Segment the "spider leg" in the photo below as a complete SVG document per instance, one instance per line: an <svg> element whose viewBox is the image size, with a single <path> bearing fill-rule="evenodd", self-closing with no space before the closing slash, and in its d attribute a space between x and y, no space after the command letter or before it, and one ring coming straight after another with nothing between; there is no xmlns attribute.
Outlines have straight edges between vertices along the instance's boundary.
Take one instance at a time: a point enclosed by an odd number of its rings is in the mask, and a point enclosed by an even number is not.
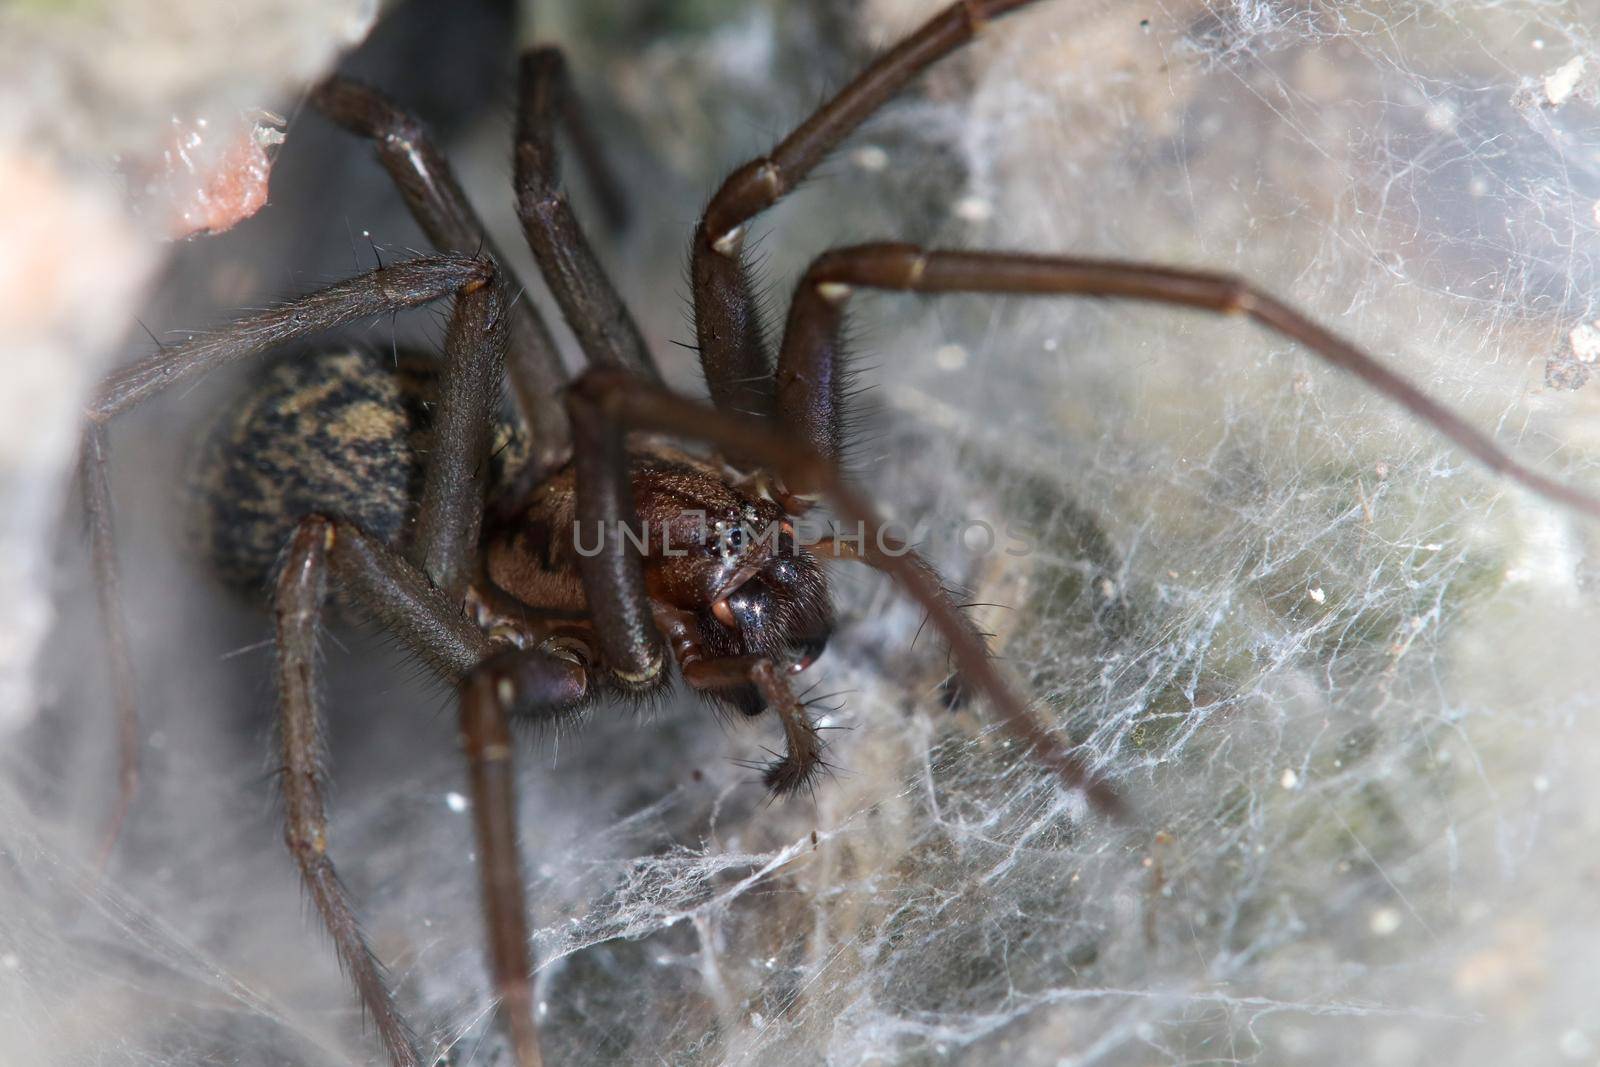
<svg viewBox="0 0 1600 1067"><path fill-rule="evenodd" d="M621 687L642 691L655 686L663 676L664 644L654 618L644 579L640 546L649 533L641 528L634 504L624 440L624 427L615 419L607 418L585 391L569 388L565 399L573 431L576 523L575 535L584 530L598 530L604 550L591 554L578 554L577 567L603 661ZM643 382L629 371L616 369L586 372L613 375ZM624 536L625 525L635 536Z"/></svg>
<svg viewBox="0 0 1600 1067"><path fill-rule="evenodd" d="M947 7L878 59L765 155L742 165L727 178L707 206L694 236L691 253L691 272L697 336L703 372L717 408L760 415L772 412L770 361L749 268L743 257L743 239L748 222L794 188L850 133L924 69L974 38L988 21L1026 6L1035 0L964 0Z"/></svg>
<svg viewBox="0 0 1600 1067"><path fill-rule="evenodd" d="M558 46L546 45L531 49L523 56L521 76L525 79L529 61L537 59L537 65L550 68L541 72L541 78L548 78L544 91L552 94L547 98L554 107L549 120L559 122L583 171L583 177L596 201L607 229L622 230L632 221L630 207L621 183L594 133L580 97L571 82L563 51ZM525 89L528 83L524 80L520 88Z"/></svg>
<svg viewBox="0 0 1600 1067"><path fill-rule="evenodd" d="M661 376L635 321L593 251L560 186L555 137L556 122L561 121L602 196L618 206L622 203L580 116L564 58L558 48L544 47L531 50L521 59L514 176L518 214L527 240L566 321L592 365L621 365L658 382Z"/></svg>
<svg viewBox="0 0 1600 1067"><path fill-rule="evenodd" d="M459 682L461 739L467 757L479 850L492 983L499 999L498 1014L522 1067L540 1064L531 1001L532 960L523 877L516 837L515 801L508 716L545 717L562 714L586 699L589 688L587 668L576 660L536 648L499 650L435 586L394 552L350 524L317 516L304 519L293 536L277 585L278 676L287 843L315 905L394 1065L419 1064L414 1036L396 1009L381 967L373 957L327 851L324 760L316 688L316 640L330 578L336 593L392 633L445 677Z"/></svg>
<svg viewBox="0 0 1600 1067"><path fill-rule="evenodd" d="M778 406L785 425L821 456L836 456L839 425L837 338L852 286L923 293L975 292L1116 297L1245 316L1285 337L1300 343L1322 360L1363 380L1491 469L1542 496L1600 518L1600 499L1561 483L1518 462L1486 434L1351 343L1250 284L1231 276L1148 264L1014 253L934 251L903 244L875 243L828 251L813 261L792 302L777 373ZM788 487L805 492L804 484Z"/></svg>
<svg viewBox="0 0 1600 1067"><path fill-rule="evenodd" d="M324 798L326 779L322 723L317 698L317 635L327 582L327 556L335 528L322 519L307 519L293 537L276 585L275 603L282 795L285 809L285 841L301 873L302 880L335 945L337 953L381 1039L393 1067L421 1067L414 1034L397 1009L380 963L376 960L357 921L353 906L329 855Z"/></svg>
<svg viewBox="0 0 1600 1067"><path fill-rule="evenodd" d="M458 291L493 280L497 267L487 258L452 255L407 259L332 285L283 304L241 318L223 330L195 336L180 344L170 345L105 377L85 412L91 421L101 424L161 392L249 356L260 354L274 347L365 318L433 302Z"/></svg>
<svg viewBox="0 0 1600 1067"><path fill-rule="evenodd" d="M763 775L764 784L775 794L784 795L804 788L822 766L820 738L804 707L795 697L782 669L769 658L762 656L743 656L708 660L695 660L682 665L684 681L692 688L699 690L723 689L745 683L756 685L770 709L779 715L785 734L786 748L784 756L769 765Z"/></svg>
<svg viewBox="0 0 1600 1067"><path fill-rule="evenodd" d="M483 518L494 415L504 377L507 328L503 292L497 278L465 286L456 298L445 342L445 363L432 449L428 457L418 509L414 560L436 586L459 605L472 576Z"/></svg>
<svg viewBox="0 0 1600 1067"><path fill-rule="evenodd" d="M334 77L322 83L311 93L311 103L332 122L371 141L379 159L426 236L441 250L469 255L484 251L506 265L447 163L420 121L374 89L349 79ZM559 402L559 391L567 376L551 331L530 300L520 298L511 306L508 369L514 395L530 435L530 467L536 472L550 471L565 461L570 447L565 414Z"/></svg>
<svg viewBox="0 0 1600 1067"><path fill-rule="evenodd" d="M843 522L860 525L867 559L887 574L926 611L932 624L949 644L960 670L989 701L1003 729L1024 744L1070 788L1082 789L1096 807L1115 816L1124 806L1110 787L1093 776L1080 759L1034 718L1017 692L1002 676L982 641L929 567L912 551L883 552L883 522L869 502L843 478L835 462L762 420L705 406L622 372L593 369L578 378L568 392L569 411L583 410L619 440L624 429L661 432L698 440L731 454L740 454L778 473L788 484L811 486L830 500ZM579 508L582 515L584 481L579 479ZM605 491L618 496L615 484ZM613 483L627 483L614 475Z"/></svg>
<svg viewBox="0 0 1600 1067"><path fill-rule="evenodd" d="M396 636L409 652L428 664L439 676L457 683L491 653L492 645L481 629L464 616L460 608L403 557L359 528L343 521L313 517L304 521L325 525L326 554L335 582L334 595L380 627Z"/></svg>
<svg viewBox="0 0 1600 1067"><path fill-rule="evenodd" d="M105 871L138 787L139 746L136 684L128 644L126 621L121 605L120 572L116 557L112 505L107 470L106 436L104 425L91 423L86 426L81 447L81 472L83 499L98 606L106 648L118 738L118 796L102 836L98 870Z"/></svg>
<svg viewBox="0 0 1600 1067"><path fill-rule="evenodd" d="M507 650L477 666L466 678L460 693L460 730L467 758L479 855L491 979L498 998L496 1016L510 1040L517 1067L538 1067L541 1063L532 995L533 957L527 915L525 880L517 838L515 782L508 714L517 709L521 714L558 712L579 703L587 693L587 670L579 663L534 648Z"/></svg>

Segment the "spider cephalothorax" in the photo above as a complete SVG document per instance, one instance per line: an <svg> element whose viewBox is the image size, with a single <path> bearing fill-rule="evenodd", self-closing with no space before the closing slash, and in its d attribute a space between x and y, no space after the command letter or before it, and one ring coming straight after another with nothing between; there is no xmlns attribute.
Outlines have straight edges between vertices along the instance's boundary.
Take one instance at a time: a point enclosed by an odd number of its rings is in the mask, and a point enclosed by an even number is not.
<svg viewBox="0 0 1600 1067"><path fill-rule="evenodd" d="M574 468L565 466L541 486L524 507L491 521L486 531L480 595L510 613L587 617L590 612L578 571L579 560L630 545L638 551L653 615L680 665L742 657L768 658L791 669L804 669L820 654L832 629L832 607L820 561L798 543L788 515L778 503L747 490L748 481L725 464L687 454L661 439L647 438L629 448L630 490L638 521L607 526L586 526L577 518ZM707 693L752 716L763 710L767 701L751 683L707 688ZM624 671L608 670L611 686L629 692L657 690L668 680L663 672L642 678ZM607 668L602 651L590 645L589 660Z"/></svg>
<svg viewBox="0 0 1600 1067"><path fill-rule="evenodd" d="M787 679L821 653L833 626L824 569L839 560L866 563L898 581L949 644L967 691L983 697L1004 729L1104 813L1120 813L1119 799L1026 706L930 568L905 546L890 548L874 506L837 471L844 434L843 316L854 290L1109 296L1248 316L1370 383L1470 453L1524 485L1598 516L1600 502L1522 467L1489 439L1355 346L1249 284L1225 275L1146 264L1016 252L946 251L878 241L821 253L799 281L776 355L769 349L743 244L750 222L803 180L847 135L921 71L1030 0L963 0L934 15L765 154L732 172L707 206L690 245L696 340L711 406L666 390L645 338L590 248L557 180L555 130L564 124L588 170L610 191L556 50L536 48L523 59L515 160L518 217L543 274L589 365L570 380L533 301L513 300L497 249L420 123L372 89L337 77L312 92L313 110L370 140L439 255L402 260L158 352L112 375L91 404L85 444L85 496L122 720L123 803L132 789L133 689L117 610L103 424L154 394L222 365L359 320L449 298L452 307L443 360L385 362L356 352L299 354L272 366L202 454L199 534L203 551L231 578L256 585L271 576L286 843L393 1065L423 1062L334 869L327 837L316 643L328 593L375 620L455 687L468 763L497 1017L520 1067L539 1063L527 905L516 830L510 719L558 720L601 692L656 693L677 673L690 688L750 715L768 708L782 724L785 746L764 777L777 793L803 787L821 764L817 732ZM861 539L803 545L791 521L820 497ZM686 454L670 440L696 440L715 454Z"/></svg>

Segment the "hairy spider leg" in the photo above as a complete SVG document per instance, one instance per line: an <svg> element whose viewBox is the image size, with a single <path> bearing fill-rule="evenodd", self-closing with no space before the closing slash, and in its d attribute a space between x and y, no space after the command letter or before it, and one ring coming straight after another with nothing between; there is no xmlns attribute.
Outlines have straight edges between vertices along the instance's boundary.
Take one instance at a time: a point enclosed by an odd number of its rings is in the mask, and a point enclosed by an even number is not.
<svg viewBox="0 0 1600 1067"><path fill-rule="evenodd" d="M112 502L109 484L105 425L91 421L86 425L80 450L80 475L84 511L90 548L91 570L96 587L97 607L104 636L117 734L118 794L104 826L96 869L104 874L137 791L139 770L139 742L136 680L129 649L126 621L122 607L120 571L117 561Z"/></svg>
<svg viewBox="0 0 1600 1067"><path fill-rule="evenodd" d="M382 966L373 956L329 854L324 797L326 785L323 721L317 694L316 646L329 577L346 600L390 628L411 649L457 683L461 742L467 759L488 944L489 971L496 996L495 1012L521 1067L537 1067L541 1063L532 1011L532 955L524 877L518 841L509 715L558 715L585 699L589 677L583 665L531 648L499 651L438 588L395 553L350 524L312 515L297 526L277 582L275 600L281 787L285 808L285 840L341 960L394 1065L405 1067L421 1063L414 1034L396 1007Z"/></svg>
<svg viewBox="0 0 1600 1067"><path fill-rule="evenodd" d="M461 687L460 719L463 745L468 757L476 834L481 861L481 879L491 981L497 995L496 1019L510 1041L514 1062L520 1067L539 1067L541 1061L532 990L534 962L528 919L525 877L519 850L509 714L514 710L521 716L557 714L576 705L587 695L589 675L584 665L532 648L507 650L477 665Z"/></svg>
<svg viewBox="0 0 1600 1067"><path fill-rule="evenodd" d="M691 278L700 362L714 403L721 410L769 416L774 407L771 361L750 266L744 256L744 238L749 221L794 189L840 142L926 68L974 38L989 22L1038 0L963 0L939 12L867 67L856 78L802 122L768 153L737 168L726 178L705 209L691 244Z"/></svg>
<svg viewBox="0 0 1600 1067"><path fill-rule="evenodd" d="M90 422L103 423L155 395L239 360L309 336L378 315L432 303L471 284L489 281L497 273L494 264L485 257L447 254L399 261L238 319L224 330L196 335L181 343L167 346L104 377L85 411Z"/></svg>
<svg viewBox="0 0 1600 1067"><path fill-rule="evenodd" d="M422 1062L414 1033L397 1009L383 966L372 953L328 850L325 804L326 779L323 725L317 698L317 632L327 584L327 557L333 527L315 517L301 523L289 546L274 594L280 786L284 809L284 840L301 874L302 882L333 941L340 960L395 1067L420 1067Z"/></svg>
<svg viewBox="0 0 1600 1067"><path fill-rule="evenodd" d="M818 395L819 387L837 389L839 335L852 287L923 293L975 292L1004 294L1081 295L1130 299L1246 317L1304 346L1324 362L1360 378L1497 473L1546 498L1594 517L1600 517L1600 499L1526 467L1467 421L1355 345L1249 283L1229 275L1173 268L1156 264L1005 252L925 250L909 244L872 243L826 251L813 261L793 297L777 370L778 405L784 424L821 455L834 456L840 432L840 395Z"/></svg>
<svg viewBox="0 0 1600 1067"><path fill-rule="evenodd" d="M822 743L816 727L811 721L805 707L796 697L782 667L768 657L750 655L688 662L681 668L685 682L695 690L714 690L745 682L755 685L771 709L778 715L785 734L785 753L766 767L763 776L764 785L774 794L785 795L809 786L822 763Z"/></svg>
<svg viewBox="0 0 1600 1067"><path fill-rule="evenodd" d="M540 47L526 53L520 63L514 182L518 217L543 277L560 307L565 320L592 366L622 366L656 382L662 378L637 323L592 249L560 186L555 137L557 121L562 123L602 200L619 197L583 122L563 55L554 47Z"/></svg>
<svg viewBox="0 0 1600 1067"><path fill-rule="evenodd" d="M457 297L445 340L446 367L442 382L435 432L439 442L428 456L418 510L413 560L432 582L455 603L460 603L474 574L484 510L495 409L501 393L507 337L504 292L496 279L463 288Z"/></svg>

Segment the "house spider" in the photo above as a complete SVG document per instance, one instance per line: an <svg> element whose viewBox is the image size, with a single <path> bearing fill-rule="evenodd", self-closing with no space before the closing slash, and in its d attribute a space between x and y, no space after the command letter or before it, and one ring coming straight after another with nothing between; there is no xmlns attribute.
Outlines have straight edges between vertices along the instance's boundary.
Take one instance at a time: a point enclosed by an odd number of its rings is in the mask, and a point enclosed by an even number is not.
<svg viewBox="0 0 1600 1067"><path fill-rule="evenodd" d="M840 336L853 289L1117 297L1248 316L1370 384L1491 467L1535 491L1600 516L1599 503L1519 465L1489 439L1365 353L1249 284L1223 275L1144 264L1009 252L945 251L881 242L834 249L815 258L798 286L773 364L743 248L748 226L919 72L1032 0L965 0L948 7L879 59L767 154L733 171L710 201L691 240L691 272L697 341L711 406L666 391L644 337L595 258L559 187L554 137L560 125L610 202L598 154L587 140L559 53L537 48L522 61L515 157L517 211L542 273L589 364L568 382L548 330L529 301L511 300L504 263L422 126L372 89L337 78L315 89L311 103L328 118L369 140L439 254L390 264L157 353L107 378L90 406L84 478L98 587L108 620L124 744L122 814L133 781L130 665L119 623L105 470L105 423L161 391L237 360L384 312L452 299L444 362L436 369L325 352L274 364L211 445L201 525L211 560L240 582L272 579L286 844L392 1064L423 1062L338 880L327 844L315 649L327 592L378 621L457 689L481 868L489 967L501 1026L520 1065L540 1062L530 980L533 964L516 831L510 721L557 722L603 694L643 697L662 693L676 668L688 686L751 716L770 709L782 723L786 745L764 774L776 794L803 788L822 765L817 732L787 680L823 650L833 625L825 569L857 562L886 572L918 603L950 646L963 679L1013 735L1103 813L1119 813L1122 802L1029 712L930 568L912 552L884 540L875 507L838 474L843 396ZM793 524L821 499L866 538L801 541ZM669 438L709 445L709 456L680 451ZM516 410L500 410L505 379Z"/></svg>

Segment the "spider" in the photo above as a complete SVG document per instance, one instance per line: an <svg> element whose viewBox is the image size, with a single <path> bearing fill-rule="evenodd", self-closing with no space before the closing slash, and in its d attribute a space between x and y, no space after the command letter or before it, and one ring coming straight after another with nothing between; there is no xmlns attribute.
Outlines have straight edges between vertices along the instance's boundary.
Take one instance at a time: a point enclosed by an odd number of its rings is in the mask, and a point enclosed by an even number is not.
<svg viewBox="0 0 1600 1067"><path fill-rule="evenodd" d="M1600 503L1519 465L1489 439L1365 353L1254 286L1229 276L1146 264L1016 252L936 250L885 241L834 249L814 259L792 298L774 362L743 247L750 221L785 196L862 122L926 68L1035 0L964 0L947 7L882 56L766 154L733 171L710 200L690 241L695 337L712 404L680 397L663 386L646 340L596 259L557 182L556 133L564 130L606 202L615 202L557 50L536 48L521 61L514 185L523 232L589 366L569 382L545 324L528 301L513 301L504 262L422 125L369 87L335 78L314 89L311 103L328 118L369 141L439 254L392 263L152 355L108 377L91 403L84 453L93 560L109 633L126 755L133 725L126 645L119 625L105 466L107 421L156 394L222 366L375 315L448 299L451 309L442 363L373 360L345 352L311 350L274 362L207 447L201 526L210 560L237 582L270 581L276 630L279 737L286 845L393 1065L423 1062L338 878L327 840L315 649L328 595L377 621L456 688L477 838L489 967L499 1024L519 1065L541 1062L529 981L533 967L515 819L511 723L559 723L602 696L645 698L665 691L675 673L709 699L750 716L773 712L786 742L763 776L778 795L808 786L822 764L818 734L789 682L825 649L833 627L827 568L858 563L884 571L917 601L951 649L967 690L983 698L1001 725L1103 814L1118 816L1124 804L1031 714L930 567L905 546L887 540L873 504L841 477L844 313L854 289L1114 297L1247 316L1362 379L1486 464L1533 490L1599 516ZM863 538L804 541L795 524L822 500ZM125 754L123 790L120 819L134 775Z"/></svg>

